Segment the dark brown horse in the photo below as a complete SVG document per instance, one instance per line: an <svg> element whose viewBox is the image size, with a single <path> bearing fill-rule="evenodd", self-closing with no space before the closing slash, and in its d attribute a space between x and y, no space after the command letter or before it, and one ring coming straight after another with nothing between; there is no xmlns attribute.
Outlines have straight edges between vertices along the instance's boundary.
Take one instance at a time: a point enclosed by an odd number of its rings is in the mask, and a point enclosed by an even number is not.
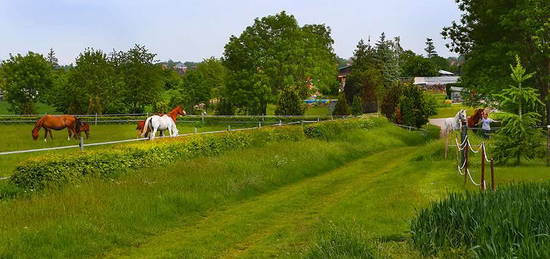
<svg viewBox="0 0 550 259"><path fill-rule="evenodd" d="M76 138L76 137L80 132L80 128L82 124L80 120L76 116L70 115L46 115L37 120L32 131L32 136L34 140L37 140L39 136L39 132L42 127L45 130L44 141L47 141L48 132L52 140L53 136L51 130L61 130L67 128L68 132L68 141L72 137Z"/></svg>
<svg viewBox="0 0 550 259"><path fill-rule="evenodd" d="M482 108L478 108L480 109L476 109L473 115L468 117L467 120L467 122L468 128L472 128L476 126L478 124L482 117L483 113L486 110Z"/></svg>

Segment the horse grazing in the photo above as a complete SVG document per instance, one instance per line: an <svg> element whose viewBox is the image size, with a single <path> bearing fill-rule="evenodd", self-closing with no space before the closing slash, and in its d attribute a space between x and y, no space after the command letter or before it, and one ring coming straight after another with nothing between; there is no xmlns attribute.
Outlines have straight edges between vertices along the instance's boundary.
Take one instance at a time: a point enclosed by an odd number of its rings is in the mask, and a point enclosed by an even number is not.
<svg viewBox="0 0 550 259"><path fill-rule="evenodd" d="M151 139L154 139L157 130L161 132L162 137L164 130L168 130L171 137L178 135L178 131L176 127L176 120L178 115L186 116L186 111L182 109L181 106L176 106L173 110L166 114L162 115L154 115L146 119L143 126L141 136L144 137L149 133L153 133L150 136ZM136 129L140 128L139 121Z"/></svg>
<svg viewBox="0 0 550 259"><path fill-rule="evenodd" d="M446 136L453 131L456 130L460 129L462 127L461 122L462 120L466 120L467 116L466 115L466 110L462 109L452 118L447 118L445 121L444 125L445 127L443 131L445 136Z"/></svg>
<svg viewBox="0 0 550 259"><path fill-rule="evenodd" d="M180 115L184 116L188 114L187 113L181 106L176 106L176 108L172 109L169 113L165 114L162 113L158 115L154 115L146 119L152 118L153 116L157 116L161 117L166 116L170 117L174 122L175 124L179 114ZM148 136L146 135L152 131L151 127L146 127L146 122L147 120L143 121L138 121L137 125L136 130L140 131L140 136L143 137ZM166 129L161 127L157 129L160 133L161 136L164 136L164 132Z"/></svg>
<svg viewBox="0 0 550 259"><path fill-rule="evenodd" d="M485 110L486 109L480 108L478 109L476 109L473 115L468 117L467 120L467 122L468 128L472 128L476 126L479 122L480 121Z"/></svg>
<svg viewBox="0 0 550 259"><path fill-rule="evenodd" d="M78 137L80 137L80 133L83 132L85 133L86 137L87 140L89 137L90 125L87 123L86 122L82 122L80 129L80 132L78 133Z"/></svg>
<svg viewBox="0 0 550 259"><path fill-rule="evenodd" d="M70 115L46 115L37 120L32 131L32 136L34 140L37 140L39 136L39 132L42 127L45 131L44 140L46 143L48 134L49 133L51 140L53 137L51 130L61 130L67 128L68 132L68 141L72 137L76 138L77 134L79 134L82 123L76 116Z"/></svg>

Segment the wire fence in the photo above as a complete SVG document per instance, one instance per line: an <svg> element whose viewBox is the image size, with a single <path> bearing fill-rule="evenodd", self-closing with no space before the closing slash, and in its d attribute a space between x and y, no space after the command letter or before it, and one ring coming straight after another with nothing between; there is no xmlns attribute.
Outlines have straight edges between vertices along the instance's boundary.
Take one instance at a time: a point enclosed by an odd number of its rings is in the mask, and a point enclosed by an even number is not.
<svg viewBox="0 0 550 259"><path fill-rule="evenodd" d="M85 147L94 146L107 145L140 141L149 140L149 138L139 138L120 140L102 142L90 143L84 143L84 139L82 136L78 145L71 145L54 147L48 148L44 148L23 150L0 152L0 156L5 155L36 152L48 151L66 149L79 148L83 151ZM227 130L222 130L202 132L197 132L197 129L195 127L195 132L191 133L180 134L172 137L181 137L193 135L201 135L212 134L235 131L241 131L257 129L262 127L271 126L279 126L300 124L313 123L320 122L317 120L304 121L300 121L284 123L281 121L275 123L270 124L254 123L258 126L253 127L232 129L229 124ZM173 136L159 136L154 139L161 138L169 138Z"/></svg>

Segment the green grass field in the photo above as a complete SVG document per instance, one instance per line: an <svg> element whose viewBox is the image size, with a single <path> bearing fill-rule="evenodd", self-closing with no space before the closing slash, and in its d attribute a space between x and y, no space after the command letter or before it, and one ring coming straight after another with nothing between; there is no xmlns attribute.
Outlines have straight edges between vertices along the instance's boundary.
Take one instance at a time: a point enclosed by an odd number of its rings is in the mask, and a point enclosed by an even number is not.
<svg viewBox="0 0 550 259"><path fill-rule="evenodd" d="M181 258L235 257L246 258L287 257L332 258L371 255L375 257L418 258L421 254L410 245L409 223L419 210L453 192L478 189L470 183L463 187L463 178L457 175L455 157L443 158L443 144L441 140L424 144L424 138L417 133L387 125L371 130L354 130L328 141L309 139L297 142L284 142L227 153L216 157L201 158L178 162L168 167L138 170L111 180L90 178L84 182L58 190L47 191L29 198L8 199L0 202L0 230L0 257L27 258L97 257L120 258ZM547 181L550 176L540 160L523 167L500 167L496 169L498 185L521 181ZM472 166L473 179L479 179L479 170Z"/></svg>

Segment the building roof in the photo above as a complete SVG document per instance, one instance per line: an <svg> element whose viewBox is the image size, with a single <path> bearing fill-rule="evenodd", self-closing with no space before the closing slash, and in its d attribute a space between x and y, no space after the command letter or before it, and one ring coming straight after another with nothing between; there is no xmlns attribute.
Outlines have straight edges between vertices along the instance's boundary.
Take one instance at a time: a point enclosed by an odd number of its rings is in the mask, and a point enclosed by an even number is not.
<svg viewBox="0 0 550 259"><path fill-rule="evenodd" d="M439 85L454 84L458 82L460 78L459 76L440 76L436 77L415 77L414 80L414 84L417 85Z"/></svg>
<svg viewBox="0 0 550 259"><path fill-rule="evenodd" d="M444 76L454 76L454 73L447 71L443 70L439 70L438 73L439 75Z"/></svg>

